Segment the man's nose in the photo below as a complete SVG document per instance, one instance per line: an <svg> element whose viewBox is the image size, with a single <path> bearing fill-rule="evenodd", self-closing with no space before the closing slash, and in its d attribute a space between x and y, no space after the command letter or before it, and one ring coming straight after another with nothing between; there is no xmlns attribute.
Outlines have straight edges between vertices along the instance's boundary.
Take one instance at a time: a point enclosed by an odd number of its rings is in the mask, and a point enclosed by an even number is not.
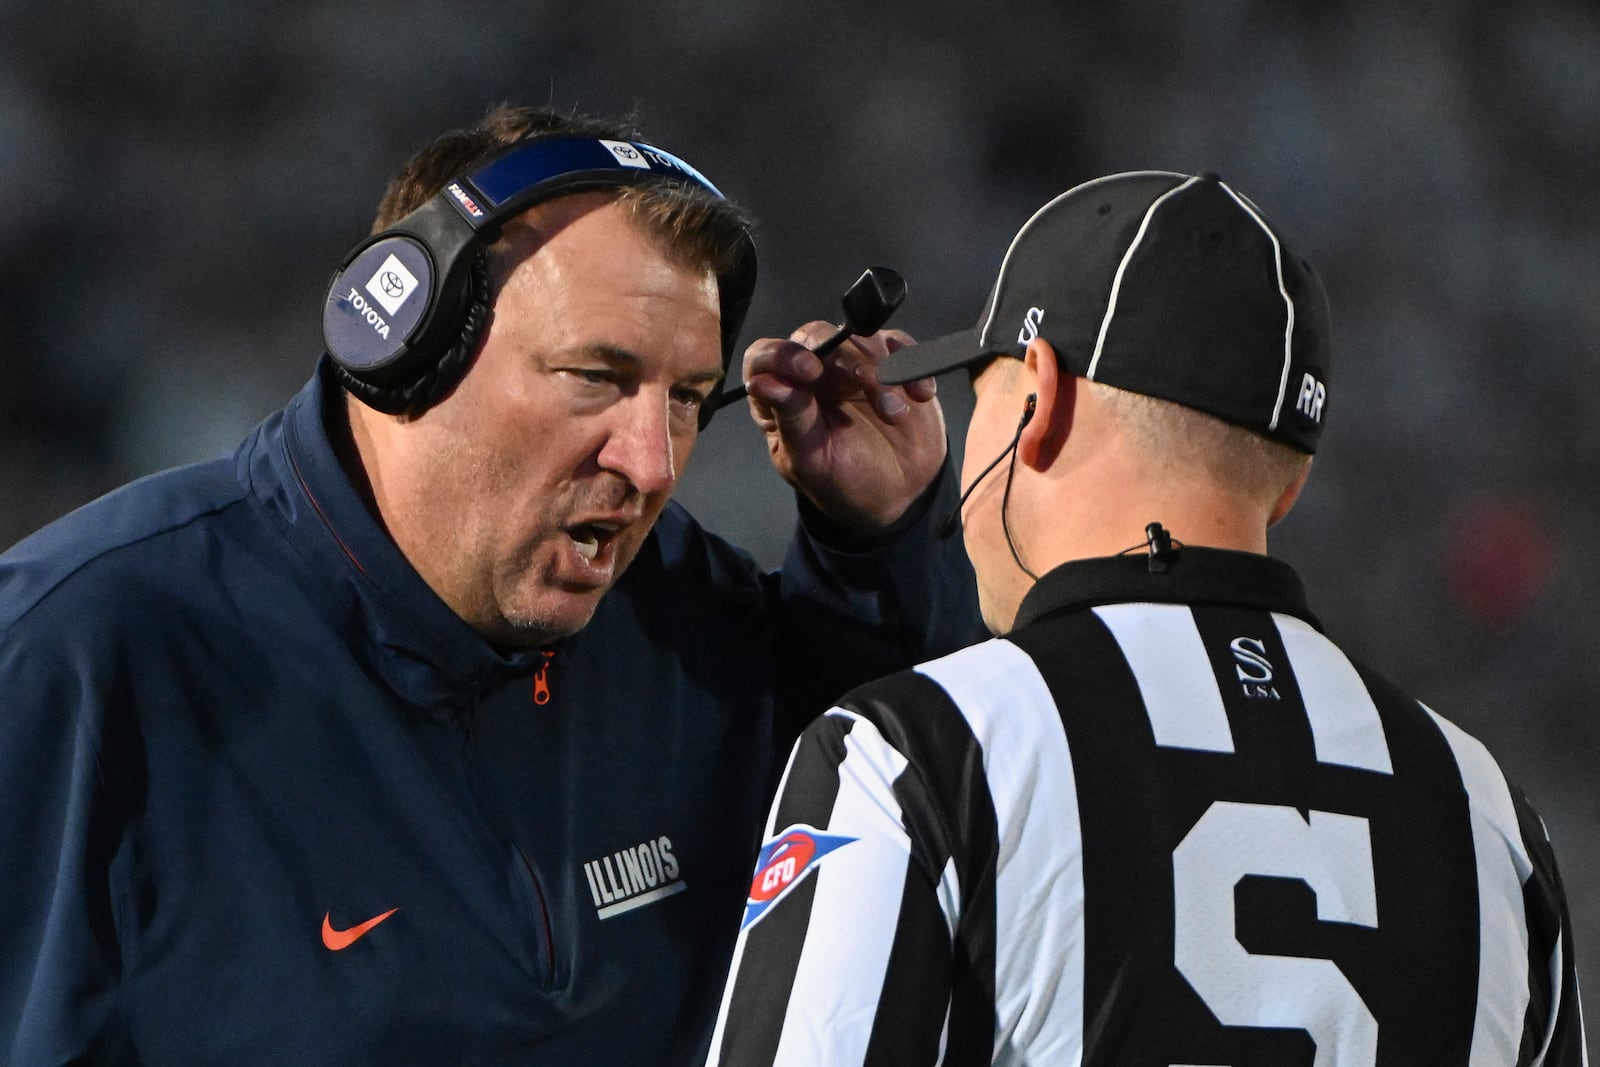
<svg viewBox="0 0 1600 1067"><path fill-rule="evenodd" d="M651 390L641 390L615 407L614 412L616 421L598 458L601 466L622 476L640 492L650 494L668 492L674 487L677 475L675 449L668 406L671 400Z"/></svg>

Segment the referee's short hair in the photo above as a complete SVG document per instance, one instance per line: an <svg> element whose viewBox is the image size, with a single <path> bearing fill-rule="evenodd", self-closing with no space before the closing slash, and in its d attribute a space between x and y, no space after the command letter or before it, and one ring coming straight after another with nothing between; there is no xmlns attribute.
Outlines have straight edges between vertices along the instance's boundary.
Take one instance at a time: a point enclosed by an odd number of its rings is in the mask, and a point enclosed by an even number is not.
<svg viewBox="0 0 1600 1067"><path fill-rule="evenodd" d="M1310 455L1250 430L1182 404L1094 382L1085 382L1086 387L1096 391L1125 432L1128 441L1150 468L1162 476L1188 478L1201 472L1216 489L1270 509L1310 461Z"/></svg>

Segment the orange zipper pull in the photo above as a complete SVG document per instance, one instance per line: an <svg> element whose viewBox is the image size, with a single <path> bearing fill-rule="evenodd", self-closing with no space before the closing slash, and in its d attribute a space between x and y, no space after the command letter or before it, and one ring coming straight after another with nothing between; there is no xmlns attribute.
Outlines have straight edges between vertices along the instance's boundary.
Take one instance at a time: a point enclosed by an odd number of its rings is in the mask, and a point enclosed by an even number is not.
<svg viewBox="0 0 1600 1067"><path fill-rule="evenodd" d="M549 674L550 666L554 656L554 652L544 652L545 660L533 678L533 684L532 699L535 704L541 706L549 703L552 695L549 683Z"/></svg>

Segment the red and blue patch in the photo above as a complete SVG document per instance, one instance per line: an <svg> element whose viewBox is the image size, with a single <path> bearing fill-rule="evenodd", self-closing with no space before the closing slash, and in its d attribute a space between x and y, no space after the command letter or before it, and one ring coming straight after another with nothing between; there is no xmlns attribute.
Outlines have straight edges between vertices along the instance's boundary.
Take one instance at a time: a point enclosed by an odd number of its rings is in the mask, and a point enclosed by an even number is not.
<svg viewBox="0 0 1600 1067"><path fill-rule="evenodd" d="M741 930L750 927L806 877L826 855L858 839L850 837L826 834L804 825L796 824L763 845L750 887Z"/></svg>

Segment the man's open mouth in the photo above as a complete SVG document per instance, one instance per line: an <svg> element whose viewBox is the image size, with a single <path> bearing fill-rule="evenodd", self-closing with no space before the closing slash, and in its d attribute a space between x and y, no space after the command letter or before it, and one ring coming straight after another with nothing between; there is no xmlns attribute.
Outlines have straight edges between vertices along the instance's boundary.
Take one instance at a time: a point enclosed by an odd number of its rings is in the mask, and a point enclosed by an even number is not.
<svg viewBox="0 0 1600 1067"><path fill-rule="evenodd" d="M588 560L593 561L597 559L616 534L616 528L608 524L582 523L568 528L566 532L573 542L579 554Z"/></svg>

